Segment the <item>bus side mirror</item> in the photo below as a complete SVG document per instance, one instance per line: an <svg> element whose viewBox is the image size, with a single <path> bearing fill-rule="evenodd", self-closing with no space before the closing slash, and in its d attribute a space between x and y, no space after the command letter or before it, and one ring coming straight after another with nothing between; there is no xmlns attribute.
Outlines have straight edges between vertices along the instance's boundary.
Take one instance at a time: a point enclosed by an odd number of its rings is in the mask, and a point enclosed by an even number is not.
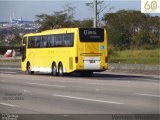
<svg viewBox="0 0 160 120"><path fill-rule="evenodd" d="M22 47L26 46L26 44L22 44Z"/></svg>
<svg viewBox="0 0 160 120"><path fill-rule="evenodd" d="M27 45L23 44L22 45L20 48L20 53L23 54L24 50L26 46Z"/></svg>

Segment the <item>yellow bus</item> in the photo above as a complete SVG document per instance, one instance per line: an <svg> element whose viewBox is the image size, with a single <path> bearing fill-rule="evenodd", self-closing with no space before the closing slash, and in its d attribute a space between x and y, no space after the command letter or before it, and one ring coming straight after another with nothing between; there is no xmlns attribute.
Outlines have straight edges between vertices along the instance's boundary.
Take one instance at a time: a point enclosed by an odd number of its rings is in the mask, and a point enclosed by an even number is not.
<svg viewBox="0 0 160 120"><path fill-rule="evenodd" d="M50 73L55 76L57 75L62 76L66 73L78 72L82 76L92 76L94 72L98 72L105 71L108 67L107 38L107 33L105 29L99 28L61 28L63 29L58 29L48 30L37 33L33 33L24 35L22 42L22 58L21 67L22 71L26 71L30 74L33 74L35 72L41 72Z"/></svg>

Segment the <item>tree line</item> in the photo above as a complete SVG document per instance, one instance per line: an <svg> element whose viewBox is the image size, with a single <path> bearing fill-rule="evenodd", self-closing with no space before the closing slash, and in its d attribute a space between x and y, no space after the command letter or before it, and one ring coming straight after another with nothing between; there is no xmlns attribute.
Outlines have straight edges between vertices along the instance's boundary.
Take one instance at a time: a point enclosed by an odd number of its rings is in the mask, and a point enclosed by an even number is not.
<svg viewBox="0 0 160 120"><path fill-rule="evenodd" d="M2 48L4 46L15 46L13 47L21 46L21 41L23 36L20 34L25 34L37 31L35 30L26 30L22 28L12 27L10 28L0 28L0 48Z"/></svg>
<svg viewBox="0 0 160 120"><path fill-rule="evenodd" d="M108 33L109 43L115 47L115 48L120 50L129 49L135 49L139 48L146 49L159 48L160 44L160 17L156 16L152 16L148 14L144 14L139 11L129 10L121 10L115 13L108 13L103 16L104 27L108 30Z"/></svg>
<svg viewBox="0 0 160 120"><path fill-rule="evenodd" d="M101 23L98 27L106 28L108 33L108 36L109 46L113 46L114 48L118 50L143 48L146 49L158 48L160 44L160 18L157 16L152 16L148 14L144 14L139 11L131 10L121 10L115 13L105 13L101 19ZM51 15L43 14L35 16L37 17L37 21L41 26L39 30L53 29L57 28L72 27L92 27L93 23L92 19L80 20L73 20L74 17L73 14L70 14L63 11L59 11L61 12L55 12Z"/></svg>

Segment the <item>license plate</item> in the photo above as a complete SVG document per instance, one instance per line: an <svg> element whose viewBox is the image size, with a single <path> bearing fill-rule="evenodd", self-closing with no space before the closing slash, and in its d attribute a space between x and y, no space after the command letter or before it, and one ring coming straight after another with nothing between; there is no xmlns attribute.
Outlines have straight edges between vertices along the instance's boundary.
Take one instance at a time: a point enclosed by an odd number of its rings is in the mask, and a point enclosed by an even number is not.
<svg viewBox="0 0 160 120"><path fill-rule="evenodd" d="M90 60L90 63L95 63L95 60Z"/></svg>

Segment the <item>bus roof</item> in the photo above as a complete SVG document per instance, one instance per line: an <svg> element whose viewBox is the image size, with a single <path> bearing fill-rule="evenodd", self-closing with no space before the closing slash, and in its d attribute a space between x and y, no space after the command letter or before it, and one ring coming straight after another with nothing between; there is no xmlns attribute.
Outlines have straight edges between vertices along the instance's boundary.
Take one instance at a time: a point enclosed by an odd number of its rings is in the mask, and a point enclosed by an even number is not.
<svg viewBox="0 0 160 120"><path fill-rule="evenodd" d="M35 36L38 35L36 36L44 35L58 33L56 34L61 33L66 33L72 31L72 32L79 29L80 28L61 28L59 29L54 29L42 31L41 32L33 33L26 34L23 36Z"/></svg>
<svg viewBox="0 0 160 120"><path fill-rule="evenodd" d="M80 28L58 28L60 29L55 29L47 30L35 33L33 33L25 34L24 37L29 36L38 36L42 35L55 34L66 33L70 33L78 30ZM105 29L103 28L98 28L101 29ZM88 28L91 29L92 29L92 28ZM88 29L87 27L86 29ZM93 28L93 29L94 29L95 28Z"/></svg>

